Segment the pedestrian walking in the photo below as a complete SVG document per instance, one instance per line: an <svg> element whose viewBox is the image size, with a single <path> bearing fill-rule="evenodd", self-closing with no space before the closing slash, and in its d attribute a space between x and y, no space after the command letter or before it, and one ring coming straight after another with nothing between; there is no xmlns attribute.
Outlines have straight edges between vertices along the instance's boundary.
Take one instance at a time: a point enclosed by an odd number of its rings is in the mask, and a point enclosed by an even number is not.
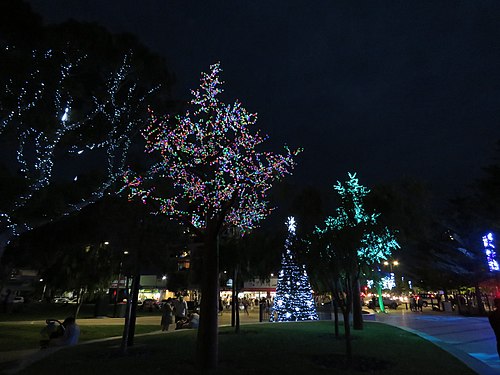
<svg viewBox="0 0 500 375"><path fill-rule="evenodd" d="M244 311L247 315L248 317L249 315L249 310L248 312L249 302L245 296L242 301L243 306L244 310Z"/></svg>
<svg viewBox="0 0 500 375"><path fill-rule="evenodd" d="M224 310L224 307L223 302L221 297L219 297L219 315L222 315Z"/></svg>
<svg viewBox="0 0 500 375"><path fill-rule="evenodd" d="M169 327L169 325L173 323L173 309L171 303L172 298L168 298L166 302L162 305L162 309L161 326L162 331L168 331Z"/></svg>
<svg viewBox="0 0 500 375"><path fill-rule="evenodd" d="M499 299L498 297L494 299L494 304L495 308L494 311L490 312L488 316L488 319L491 326L494 332L496 338L497 346L497 352L500 358L500 297Z"/></svg>

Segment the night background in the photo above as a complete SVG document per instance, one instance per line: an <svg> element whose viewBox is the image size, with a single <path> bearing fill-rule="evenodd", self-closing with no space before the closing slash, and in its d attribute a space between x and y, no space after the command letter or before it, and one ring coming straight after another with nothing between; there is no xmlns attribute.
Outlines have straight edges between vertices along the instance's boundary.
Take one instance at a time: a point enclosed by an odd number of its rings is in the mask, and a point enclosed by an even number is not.
<svg viewBox="0 0 500 375"><path fill-rule="evenodd" d="M100 23L114 33L127 32L136 35L141 42L166 58L167 64L176 76L175 94L177 98L188 98L189 90L198 86L200 74L216 61L221 61L226 98L230 101L238 98L248 110L259 114L257 126L269 135L271 144L278 146L286 143L293 147L303 147L292 181L330 188L332 184L345 178L348 172L357 172L360 179L368 185L397 181L406 176L420 180L429 185L439 198L447 199L481 175L481 168L492 163L496 142L500 137L498 121L500 117L500 29L498 25L500 6L497 1L379 2L322 1L313 5L306 1L237 2L231 1L184 2L172 1L147 1L139 5L134 1L34 1L29 2L48 24L71 19Z"/></svg>
<svg viewBox="0 0 500 375"><path fill-rule="evenodd" d="M98 370L110 374L140 371L155 372L166 370L191 374L220 367L223 373L287 372L312 374L326 370L419 374L444 369L464 375L465 363L500 368L490 328L500 327L500 266L496 252L500 227L500 2L492 1L353 2L349 1L260 1L13 0L0 2L0 329L0 372L22 364L32 348L71 345L83 341L121 336L120 340L72 351L61 361L40 361L29 369L38 374L72 367L76 374ZM260 322L299 322L320 320L309 325L245 325ZM164 332L194 329L174 344ZM51 318L64 320L67 329L54 331ZM434 349L437 342L456 357ZM389 333L401 327L411 328L411 332ZM283 364L282 354L293 353Z"/></svg>

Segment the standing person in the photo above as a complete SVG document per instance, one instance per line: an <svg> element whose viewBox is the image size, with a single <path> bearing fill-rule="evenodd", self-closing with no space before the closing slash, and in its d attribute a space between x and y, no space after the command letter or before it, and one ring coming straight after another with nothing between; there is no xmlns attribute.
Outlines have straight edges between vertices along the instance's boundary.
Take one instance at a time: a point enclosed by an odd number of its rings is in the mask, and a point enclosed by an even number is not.
<svg viewBox="0 0 500 375"><path fill-rule="evenodd" d="M496 297L494 301L495 310L489 313L488 318L490 324L494 332L496 338L497 344L497 352L500 358L500 298Z"/></svg>
<svg viewBox="0 0 500 375"><path fill-rule="evenodd" d="M177 323L179 320L188 318L187 317L187 313L188 309L187 303L183 298L183 296L179 296L179 297L173 300L173 304L175 316L175 322Z"/></svg>
<svg viewBox="0 0 500 375"><path fill-rule="evenodd" d="M376 312L377 312L376 307L377 301L377 299L374 294L371 299L371 308Z"/></svg>
<svg viewBox="0 0 500 375"><path fill-rule="evenodd" d="M162 309L161 326L162 331L168 331L169 327L169 325L173 323L173 309L171 305L171 298L168 298L166 302L162 305Z"/></svg>
<svg viewBox="0 0 500 375"><path fill-rule="evenodd" d="M421 297L419 297L417 303L418 310L421 312L423 312L423 305L424 305L423 301Z"/></svg>
<svg viewBox="0 0 500 375"><path fill-rule="evenodd" d="M410 310L413 311L417 311L417 301L415 297L416 296L412 296L411 298L410 305Z"/></svg>

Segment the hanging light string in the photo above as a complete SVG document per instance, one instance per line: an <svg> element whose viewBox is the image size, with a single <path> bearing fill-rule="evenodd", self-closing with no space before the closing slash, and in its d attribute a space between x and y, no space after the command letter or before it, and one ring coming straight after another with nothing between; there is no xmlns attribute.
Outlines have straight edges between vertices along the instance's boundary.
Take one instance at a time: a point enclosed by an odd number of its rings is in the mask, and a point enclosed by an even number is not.
<svg viewBox="0 0 500 375"><path fill-rule="evenodd" d="M36 193L48 187L54 180L53 176L54 164L59 161L56 156L56 149L79 158L87 151L100 149L105 151L105 160L106 172L94 189L77 201L69 203L60 215L66 215L96 201L108 193L114 193L126 170L127 160L132 138L143 124L144 116L145 98L160 87L154 87L143 95L139 95L136 82L131 82L131 52L126 55L116 71L110 73L105 85L103 95L91 97L91 106L85 114L72 115L75 101L70 82L87 60L87 55L79 54L75 57L66 51L58 52L50 50L44 52L32 51L31 70L19 86L10 78L4 85L6 94L16 102L14 108L8 108L7 101L0 103L0 136L15 135L18 141L16 156L20 173L27 183L25 188L14 200L10 208L0 213L0 224L12 236L30 228L30 224L16 214L22 209L30 205ZM45 119L43 123L32 123L34 114L36 119L47 113L35 111L49 106L52 116ZM100 141L92 141L83 134L93 130L100 135ZM51 82L44 82L43 77L56 76ZM9 52L16 50L11 47L5 50ZM72 181L78 181L77 175Z"/></svg>

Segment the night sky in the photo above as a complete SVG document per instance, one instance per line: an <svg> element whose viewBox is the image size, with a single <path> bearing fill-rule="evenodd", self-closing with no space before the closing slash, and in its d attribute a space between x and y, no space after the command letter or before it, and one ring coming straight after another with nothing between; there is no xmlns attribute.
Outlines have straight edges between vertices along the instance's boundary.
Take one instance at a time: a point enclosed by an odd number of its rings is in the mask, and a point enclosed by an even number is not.
<svg viewBox="0 0 500 375"><path fill-rule="evenodd" d="M480 176L482 167L492 163L496 141L500 139L500 1L395 1L391 2L315 1L248 1L84 0L31 0L32 7L42 15L47 23L67 20L94 21L114 32L129 32L136 35L147 46L164 56L177 77L176 96L188 99L189 89L198 86L201 71L207 71L210 64L221 61L227 102L239 98L246 108L259 114L258 127L271 136L270 147L286 144L306 149L299 158L293 181L327 187L339 180L346 180L348 171L356 171L364 185L395 181L407 175L428 182L445 199Z"/></svg>

